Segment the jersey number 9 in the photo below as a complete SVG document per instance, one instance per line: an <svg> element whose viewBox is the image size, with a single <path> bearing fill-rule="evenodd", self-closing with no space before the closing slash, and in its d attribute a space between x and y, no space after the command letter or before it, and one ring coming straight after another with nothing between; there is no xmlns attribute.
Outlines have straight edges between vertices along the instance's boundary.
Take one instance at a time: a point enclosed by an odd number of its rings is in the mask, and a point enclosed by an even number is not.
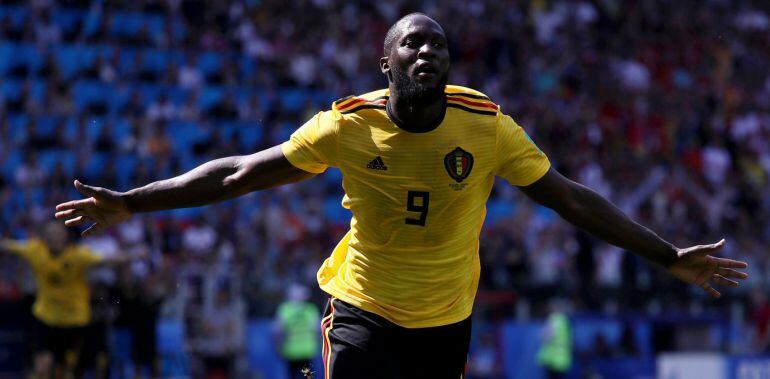
<svg viewBox="0 0 770 379"><path fill-rule="evenodd" d="M419 218L415 218L405 217L405 224L412 225L425 226L429 207L429 192L421 191L408 191L407 206L406 208L408 212L419 212Z"/></svg>

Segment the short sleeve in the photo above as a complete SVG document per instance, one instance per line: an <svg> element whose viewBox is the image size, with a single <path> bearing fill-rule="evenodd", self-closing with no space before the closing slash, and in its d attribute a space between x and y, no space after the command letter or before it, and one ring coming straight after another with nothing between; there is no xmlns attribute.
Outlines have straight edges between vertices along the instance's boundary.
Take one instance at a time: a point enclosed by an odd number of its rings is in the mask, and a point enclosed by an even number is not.
<svg viewBox="0 0 770 379"><path fill-rule="evenodd" d="M41 241L33 239L32 240L20 241L9 240L6 246L9 252L13 253L22 257L30 261L33 254L34 255L35 250L40 248Z"/></svg>
<svg viewBox="0 0 770 379"><path fill-rule="evenodd" d="M78 246L78 261L81 267L86 268L99 263L103 261L103 257L97 254L89 248L85 246Z"/></svg>
<svg viewBox="0 0 770 379"><path fill-rule="evenodd" d="M541 178L550 169L550 163L547 157L535 144L522 128L509 116L499 113L498 118L496 152L497 161L495 171L496 175L502 177L514 186L527 186Z"/></svg>
<svg viewBox="0 0 770 379"><path fill-rule="evenodd" d="M291 164L303 170L314 173L322 173L330 166L336 166L338 132L339 128L339 120L334 111L326 111L317 114L293 133L288 141L284 142L281 146L282 151Z"/></svg>

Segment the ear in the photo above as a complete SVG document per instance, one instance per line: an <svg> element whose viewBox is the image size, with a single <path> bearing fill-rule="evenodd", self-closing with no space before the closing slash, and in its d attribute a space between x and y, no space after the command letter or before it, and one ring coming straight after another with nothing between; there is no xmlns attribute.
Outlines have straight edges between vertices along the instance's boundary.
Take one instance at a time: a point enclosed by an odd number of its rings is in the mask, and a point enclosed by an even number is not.
<svg viewBox="0 0 770 379"><path fill-rule="evenodd" d="M380 66L381 72L387 76L390 82L391 79L390 68L388 60L388 57L381 57L380 60Z"/></svg>

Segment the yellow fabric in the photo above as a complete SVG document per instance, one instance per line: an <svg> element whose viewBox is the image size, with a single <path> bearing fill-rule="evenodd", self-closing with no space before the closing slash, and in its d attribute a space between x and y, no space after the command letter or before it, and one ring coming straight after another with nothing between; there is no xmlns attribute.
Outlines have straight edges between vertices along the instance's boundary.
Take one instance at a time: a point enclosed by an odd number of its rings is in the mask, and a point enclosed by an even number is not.
<svg viewBox="0 0 770 379"><path fill-rule="evenodd" d="M497 175L516 185L528 185L543 176L550 166L549 161L514 121L493 106L491 114L480 114L448 106L444 120L435 130L423 133L413 133L402 130L389 119L385 110L374 106L343 115L336 103L330 111L319 113L295 132L282 146L283 153L294 166L310 172L320 173L330 166L339 168L343 175L343 207L352 210L351 228L319 270L317 276L321 288L331 295L362 309L378 314L399 325L410 328L439 326L461 321L470 315L479 279L478 239L486 211L485 205ZM444 158L458 147L473 156L469 176L461 181L451 178ZM482 96L479 92L457 86L447 86L446 92ZM359 97L371 101L388 95L388 90L380 90ZM409 191L427 192L428 202L420 194L413 199L411 211L407 209ZM406 219L419 220L425 205L428 209L423 225L408 224ZM449 161L459 163L452 168L459 177L461 157ZM379 156L382 164L374 162Z"/></svg>
<svg viewBox="0 0 770 379"><path fill-rule="evenodd" d="M11 246L11 251L19 255L27 261L31 266L37 287L37 293L35 302L33 306L33 315L50 326L59 327L75 327L87 325L90 320L90 293L85 276L86 269L102 259L98 256L93 254L91 250L83 246L70 245L57 257L52 256L43 241L37 239L33 239L25 242L16 243Z"/></svg>

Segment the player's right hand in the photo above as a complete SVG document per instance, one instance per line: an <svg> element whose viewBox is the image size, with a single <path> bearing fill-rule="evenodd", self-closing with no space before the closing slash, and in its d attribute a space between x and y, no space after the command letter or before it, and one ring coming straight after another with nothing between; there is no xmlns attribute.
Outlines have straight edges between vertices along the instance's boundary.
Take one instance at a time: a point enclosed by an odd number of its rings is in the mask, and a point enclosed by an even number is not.
<svg viewBox="0 0 770 379"><path fill-rule="evenodd" d="M118 192L99 187L94 187L83 184L76 179L73 184L77 190L88 198L80 200L76 200L63 203L57 205L55 217L58 219L64 219L65 226L76 226L88 223L93 223L80 235L85 236L93 234L124 221L132 215L123 199Z"/></svg>

